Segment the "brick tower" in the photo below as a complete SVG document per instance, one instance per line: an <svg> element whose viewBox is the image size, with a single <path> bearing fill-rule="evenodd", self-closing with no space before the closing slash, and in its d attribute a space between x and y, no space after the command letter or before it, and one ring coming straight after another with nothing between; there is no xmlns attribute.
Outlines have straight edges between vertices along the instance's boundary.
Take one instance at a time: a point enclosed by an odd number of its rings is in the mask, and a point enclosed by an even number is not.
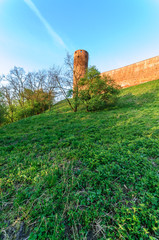
<svg viewBox="0 0 159 240"><path fill-rule="evenodd" d="M87 67L88 69L88 58L89 56L87 51L83 50L76 50L74 54L74 62L73 79L73 89L75 89L77 85L79 80L80 80L80 78L84 77L84 76L86 72Z"/></svg>

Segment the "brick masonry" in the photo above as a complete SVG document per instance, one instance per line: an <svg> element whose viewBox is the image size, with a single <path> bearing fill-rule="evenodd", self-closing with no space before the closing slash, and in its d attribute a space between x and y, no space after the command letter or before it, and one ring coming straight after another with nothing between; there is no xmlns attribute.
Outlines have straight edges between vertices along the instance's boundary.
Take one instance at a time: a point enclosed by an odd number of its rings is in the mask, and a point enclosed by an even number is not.
<svg viewBox="0 0 159 240"><path fill-rule="evenodd" d="M159 56L158 56L133 64L117 69L105 72L100 75L107 75L111 77L117 84L124 88L140 84L146 82L159 79Z"/></svg>
<svg viewBox="0 0 159 240"><path fill-rule="evenodd" d="M88 61L89 55L87 51L80 49L81 50L76 50L74 53L74 62L73 79L73 88L75 88L77 84L80 79L80 78L84 77L85 74L88 67Z"/></svg>

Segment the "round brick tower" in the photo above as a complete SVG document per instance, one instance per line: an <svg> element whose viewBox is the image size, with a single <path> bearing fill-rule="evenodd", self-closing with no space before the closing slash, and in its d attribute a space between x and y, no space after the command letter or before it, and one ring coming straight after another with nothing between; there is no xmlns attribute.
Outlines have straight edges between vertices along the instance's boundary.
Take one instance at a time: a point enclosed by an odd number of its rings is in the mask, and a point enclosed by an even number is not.
<svg viewBox="0 0 159 240"><path fill-rule="evenodd" d="M73 88L74 90L77 85L79 80L83 77L84 77L84 76L86 72L87 67L88 69L88 58L89 56L87 51L83 50L76 50L74 54L74 62L73 79Z"/></svg>

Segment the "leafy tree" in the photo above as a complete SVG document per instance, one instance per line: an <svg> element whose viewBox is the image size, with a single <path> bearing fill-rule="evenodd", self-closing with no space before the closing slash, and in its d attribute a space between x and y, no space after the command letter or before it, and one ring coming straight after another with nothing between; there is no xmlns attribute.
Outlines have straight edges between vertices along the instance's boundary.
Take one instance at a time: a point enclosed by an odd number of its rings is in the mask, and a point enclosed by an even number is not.
<svg viewBox="0 0 159 240"><path fill-rule="evenodd" d="M37 90L33 91L29 89L24 89L24 91L22 94L24 98L24 104L23 108L19 105L17 106L16 111L16 118L17 120L20 119L35 115L39 114L49 109L50 111L50 109L53 104L54 95L53 95L52 91L46 92L42 89Z"/></svg>
<svg viewBox="0 0 159 240"><path fill-rule="evenodd" d="M0 91L0 125L2 125L6 120L6 106L5 106L2 93Z"/></svg>
<svg viewBox="0 0 159 240"><path fill-rule="evenodd" d="M99 71L97 70L95 66L88 68L84 78L81 79L79 83L80 88L79 89L79 97L86 107L87 112L88 111L92 111L104 109L106 107L111 104L114 104L117 98L117 96L119 92L119 88L112 79L111 79L107 76L101 76Z"/></svg>
<svg viewBox="0 0 159 240"><path fill-rule="evenodd" d="M46 110L51 108L55 96L54 91L56 83L50 74L50 72L45 70L36 72L30 72L26 74L23 68L15 67L8 75L4 75L0 77L1 82L3 82L1 87L1 91L3 94L3 98L4 102L7 107L7 113L8 122L13 122L20 119L37 114L41 113Z"/></svg>
<svg viewBox="0 0 159 240"><path fill-rule="evenodd" d="M15 114L16 108L15 102L17 101L17 99L15 100L15 95L13 93L12 89L10 85L6 85L8 86L2 86L1 89L2 94L3 98L3 102L6 107L7 115L6 113L7 118L7 122L14 122L15 118Z"/></svg>

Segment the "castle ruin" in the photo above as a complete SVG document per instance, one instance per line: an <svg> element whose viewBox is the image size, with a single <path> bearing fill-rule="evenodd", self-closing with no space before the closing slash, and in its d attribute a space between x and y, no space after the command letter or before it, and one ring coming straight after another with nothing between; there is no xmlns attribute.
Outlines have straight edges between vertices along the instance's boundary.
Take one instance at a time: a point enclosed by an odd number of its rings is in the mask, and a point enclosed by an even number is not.
<svg viewBox="0 0 159 240"><path fill-rule="evenodd" d="M85 74L88 67L88 60L89 56L87 51L83 50L80 49L80 50L75 51L74 56L74 62L73 79L73 89L75 89L79 80L83 77L84 77Z"/></svg>
<svg viewBox="0 0 159 240"><path fill-rule="evenodd" d="M152 58L142 61L123 67L114 70L108 71L101 73L102 76L106 75L111 77L115 82L123 88L133 86L150 81L159 79L159 56L157 56ZM88 68L88 52L84 50L76 50L74 54L74 69L73 86L74 88L77 84L78 80L84 76L86 72L87 66Z"/></svg>

